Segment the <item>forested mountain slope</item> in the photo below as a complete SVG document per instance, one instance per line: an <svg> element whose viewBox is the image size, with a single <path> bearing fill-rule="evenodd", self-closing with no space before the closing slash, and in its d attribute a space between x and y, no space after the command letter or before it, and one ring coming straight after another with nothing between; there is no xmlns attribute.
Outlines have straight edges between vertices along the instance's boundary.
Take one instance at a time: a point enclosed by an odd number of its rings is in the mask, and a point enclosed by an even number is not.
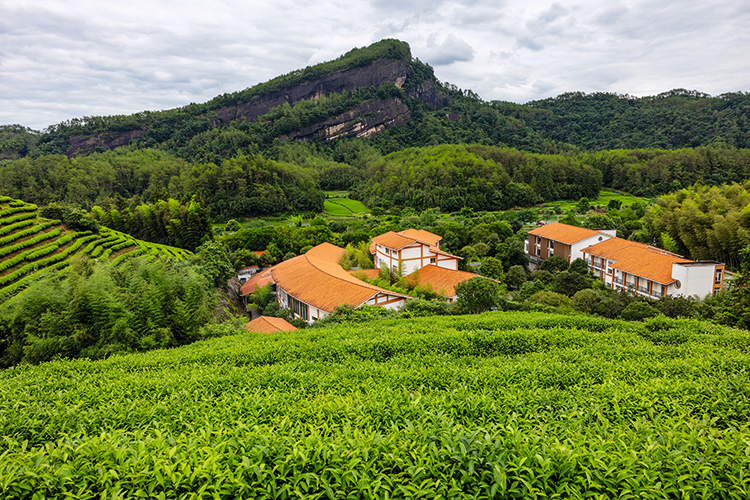
<svg viewBox="0 0 750 500"><path fill-rule="evenodd" d="M498 101L485 101L471 91L440 83L430 66L413 57L407 43L386 39L365 48L354 49L335 60L288 73L241 91L222 95L202 104L192 103L181 108L116 116L75 118L52 126L40 133L15 124L0 127L0 160L48 154L80 155L134 144L138 147L158 147L190 161L220 161L236 154L268 153L275 141L321 141L369 137L383 154L407 148L440 144L475 143L511 147L538 153L644 148L675 149L719 144L739 148L750 148L750 94L744 91L713 96L692 90L676 89L655 96L637 97L622 94L569 92L556 97L520 104Z"/></svg>

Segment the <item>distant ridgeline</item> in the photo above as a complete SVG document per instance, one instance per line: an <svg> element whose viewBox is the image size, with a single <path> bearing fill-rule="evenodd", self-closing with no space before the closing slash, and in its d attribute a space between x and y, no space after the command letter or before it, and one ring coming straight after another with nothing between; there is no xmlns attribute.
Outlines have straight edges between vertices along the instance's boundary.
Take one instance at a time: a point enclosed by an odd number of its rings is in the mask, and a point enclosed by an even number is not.
<svg viewBox="0 0 750 500"><path fill-rule="evenodd" d="M329 140L338 137L359 137L371 135L392 124L402 124L410 119L410 111L404 102L406 98L415 98L432 109L440 108L448 100L434 77L432 68L412 58L408 43L387 39L364 48L352 50L335 60L292 72L245 90L219 96L204 104L192 104L171 110L102 117L86 117L67 121L47 128L33 148L12 143L13 137L8 137L0 146L6 157L16 147L16 157L32 150L42 154L65 154L69 156L112 149L132 143L147 147L162 145L175 152L195 146L189 144L194 137L218 127L244 124L242 131L253 143L264 144L276 138L284 140L311 139ZM307 101L299 110L294 104ZM272 109L284 106L270 115Z"/></svg>
<svg viewBox="0 0 750 500"><path fill-rule="evenodd" d="M0 126L0 193L41 205L56 201L90 209L120 195L130 205L172 198L186 201L197 194L214 220L288 213L318 213L323 210L324 190L346 190L369 206L423 208L494 210L561 199L595 198L602 186L645 196L665 194L701 182L709 186L750 179L750 94L741 92L714 96L680 89L645 98L605 93L571 93L522 105L499 101L485 102L472 92L437 80L431 67L412 57L408 44L388 38L365 48L354 49L335 60L291 72L245 90L216 97L208 102L165 111L73 119L37 132L19 125Z"/></svg>

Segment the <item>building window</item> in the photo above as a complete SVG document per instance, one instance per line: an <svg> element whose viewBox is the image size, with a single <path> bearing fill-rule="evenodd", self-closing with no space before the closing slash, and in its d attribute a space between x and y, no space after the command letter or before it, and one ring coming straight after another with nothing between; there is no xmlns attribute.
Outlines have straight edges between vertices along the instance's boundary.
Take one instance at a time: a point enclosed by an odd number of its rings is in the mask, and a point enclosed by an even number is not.
<svg viewBox="0 0 750 500"><path fill-rule="evenodd" d="M722 269L717 269L715 275L715 284L721 284L722 280Z"/></svg>
<svg viewBox="0 0 750 500"><path fill-rule="evenodd" d="M430 264L434 264L436 263L436 259L435 257L431 257L430 260Z"/></svg>
<svg viewBox="0 0 750 500"><path fill-rule="evenodd" d="M536 246L535 249L536 256L540 256L541 255L541 251L540 246Z"/></svg>
<svg viewBox="0 0 750 500"><path fill-rule="evenodd" d="M300 302L300 315L302 319L307 320L308 318L308 305Z"/></svg>

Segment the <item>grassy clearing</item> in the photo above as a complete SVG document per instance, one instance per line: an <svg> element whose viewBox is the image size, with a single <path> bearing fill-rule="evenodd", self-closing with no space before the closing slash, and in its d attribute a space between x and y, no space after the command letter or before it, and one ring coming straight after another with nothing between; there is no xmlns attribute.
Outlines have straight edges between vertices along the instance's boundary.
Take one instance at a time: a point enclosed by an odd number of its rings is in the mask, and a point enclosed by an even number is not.
<svg viewBox="0 0 750 500"><path fill-rule="evenodd" d="M190 252L165 246L141 242L124 233L104 228L97 234L93 235L89 232L77 232L66 229L59 221L52 221L39 217L37 207L4 196L0 202L0 213L6 213L5 217L0 219L0 291L0 303L23 289L37 277L51 269L61 270L67 267L75 256L81 253L86 254L93 258L108 258L114 254L119 257L144 246L156 258L169 260L174 259L184 259Z"/></svg>
<svg viewBox="0 0 750 500"><path fill-rule="evenodd" d="M355 214L368 214L372 211L368 208L359 201L346 198L337 198L337 199L330 200L341 205L349 209Z"/></svg>
<svg viewBox="0 0 750 500"><path fill-rule="evenodd" d="M612 190L606 189L602 189L598 199L590 201L592 207L601 206L605 211L609 201L615 199L621 202L623 207L638 202L645 206L651 204L651 199L642 197L638 197ZM545 208L551 208L560 207L564 213L574 211L579 200L564 200L545 204Z"/></svg>
<svg viewBox="0 0 750 500"><path fill-rule="evenodd" d="M350 217L355 214L348 208L340 204L330 200L326 199L324 203L324 208L327 214L331 216L342 217Z"/></svg>
<svg viewBox="0 0 750 500"><path fill-rule="evenodd" d="M177 349L114 357L101 362L59 361L34 367L24 366L0 372L0 488L4 498L49 497L176 497L198 493L207 498L478 498L675 498L679 497L748 498L750 485L745 477L750 465L750 334L692 321L653 320L645 325L591 318L524 313L492 313L479 316L385 321L356 326L342 325L273 335L240 333L225 325L211 327L216 334L237 333Z"/></svg>

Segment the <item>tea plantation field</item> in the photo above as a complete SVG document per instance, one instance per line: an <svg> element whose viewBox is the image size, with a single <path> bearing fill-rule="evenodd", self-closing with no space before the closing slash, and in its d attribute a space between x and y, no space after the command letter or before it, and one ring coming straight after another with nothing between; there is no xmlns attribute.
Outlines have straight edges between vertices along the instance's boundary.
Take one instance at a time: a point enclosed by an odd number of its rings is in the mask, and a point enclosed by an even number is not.
<svg viewBox="0 0 750 500"><path fill-rule="evenodd" d="M0 195L0 301L4 300L26 287L42 273L50 269L65 269L76 255L85 254L94 259L112 259L118 261L129 256L144 254L149 255L156 259L184 259L190 252L185 250L137 240L126 234L102 227L97 235L89 231L75 231L67 229L59 220L51 220L40 217L37 206Z"/></svg>
<svg viewBox="0 0 750 500"><path fill-rule="evenodd" d="M243 333L225 325L214 326L215 333L231 334L176 349L113 357L103 361L57 361L37 366L19 366L0 373L0 497L5 498L716 498L748 498L750 462L750 333L692 321L653 320L644 325L584 317L499 312L477 316L384 321L355 326L342 325L271 335Z"/></svg>

